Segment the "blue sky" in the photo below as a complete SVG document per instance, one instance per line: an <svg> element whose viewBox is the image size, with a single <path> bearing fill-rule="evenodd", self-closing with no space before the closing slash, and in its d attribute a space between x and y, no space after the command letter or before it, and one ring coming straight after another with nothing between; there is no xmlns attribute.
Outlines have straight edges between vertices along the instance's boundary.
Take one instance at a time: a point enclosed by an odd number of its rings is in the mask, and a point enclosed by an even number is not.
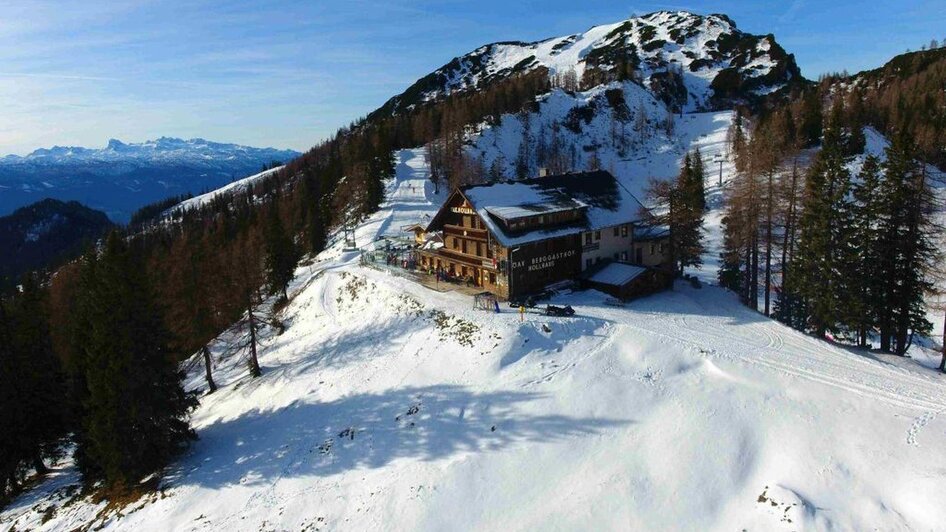
<svg viewBox="0 0 946 532"><path fill-rule="evenodd" d="M304 149L377 106L421 76L481 44L499 40L533 40L582 31L591 26L661 9L684 9L700 13L726 12L744 32L775 34L778 41L796 57L804 75L812 79L827 71L874 68L893 55L946 37L946 6L944 0L926 0L882 2L797 0L782 2L745 1L660 3L559 0L518 2L486 0L429 2L324 1L150 1L144 0L33 2L4 0L0 13L0 154L23 153L51 144L102 147L110 137L134 142L162 136L197 137L255 145Z"/></svg>

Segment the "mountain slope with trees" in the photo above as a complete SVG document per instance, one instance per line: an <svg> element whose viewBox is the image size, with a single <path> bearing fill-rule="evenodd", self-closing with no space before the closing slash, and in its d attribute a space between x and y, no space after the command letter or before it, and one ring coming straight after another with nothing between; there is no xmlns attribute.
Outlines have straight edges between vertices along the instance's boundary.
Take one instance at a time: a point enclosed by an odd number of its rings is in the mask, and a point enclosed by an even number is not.
<svg viewBox="0 0 946 532"><path fill-rule="evenodd" d="M5 251L0 258L0 289L6 288L19 281L19 277L28 271L56 267L80 255L87 246L101 238L113 225L104 213L91 209L73 201L67 203L52 199L46 199L31 205L22 207L11 214L0 218L0 248Z"/></svg>

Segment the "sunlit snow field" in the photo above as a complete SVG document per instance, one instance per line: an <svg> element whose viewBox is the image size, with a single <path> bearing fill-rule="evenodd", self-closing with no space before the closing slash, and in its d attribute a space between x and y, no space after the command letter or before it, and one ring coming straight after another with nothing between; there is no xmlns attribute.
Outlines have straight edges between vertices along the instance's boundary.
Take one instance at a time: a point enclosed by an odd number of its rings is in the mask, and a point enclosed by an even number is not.
<svg viewBox="0 0 946 532"><path fill-rule="evenodd" d="M574 306L576 318L554 318L530 312L523 323L508 307L499 314L475 310L468 295L430 290L405 278L358 265L357 255L335 243L316 263L299 267L283 317L288 327L282 336L266 335L260 355L263 378L251 380L241 360L215 354L219 392L203 398L192 420L200 438L168 472L161 493L115 513L85 501L64 505L65 488L79 479L68 463L0 514L0 529L69 529L88 524L123 530L833 530L939 530L945 522L946 380L928 368L933 358L900 359L836 347L787 328L739 305L732 294L711 285L698 290L682 282L671 291L612 308L597 291L556 296L555 302ZM400 151L396 178L388 182L388 202L356 231L361 246L434 213L444 196L434 196L421 150ZM698 144L708 160L724 148L729 113L706 113L681 118L681 144L634 162L618 176L631 187L643 176L674 176L682 151ZM719 189L710 187L709 251L702 278L713 280L719 240ZM187 380L190 388L204 387L199 364ZM728 161L722 165L726 180L733 171Z"/></svg>

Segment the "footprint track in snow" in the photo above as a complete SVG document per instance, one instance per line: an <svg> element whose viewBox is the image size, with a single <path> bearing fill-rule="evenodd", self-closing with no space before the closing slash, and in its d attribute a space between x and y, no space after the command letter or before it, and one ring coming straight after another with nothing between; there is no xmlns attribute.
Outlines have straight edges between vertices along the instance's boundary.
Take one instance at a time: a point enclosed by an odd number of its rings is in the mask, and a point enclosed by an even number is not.
<svg viewBox="0 0 946 532"><path fill-rule="evenodd" d="M937 416L939 412L928 411L914 419L914 421L907 433L907 444L914 446L919 447L919 443L917 437L920 431L931 421Z"/></svg>

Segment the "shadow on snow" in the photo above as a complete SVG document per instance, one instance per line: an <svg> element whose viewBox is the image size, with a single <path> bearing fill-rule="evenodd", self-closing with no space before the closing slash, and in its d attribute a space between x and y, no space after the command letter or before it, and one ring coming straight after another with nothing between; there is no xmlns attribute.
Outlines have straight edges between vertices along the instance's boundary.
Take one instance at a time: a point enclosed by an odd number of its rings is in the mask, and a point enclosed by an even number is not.
<svg viewBox="0 0 946 532"><path fill-rule="evenodd" d="M271 411L252 411L234 419L217 422L199 430L200 439L178 466L169 472L167 479L171 485L195 484L211 488L269 483L285 478L334 475L358 469L383 467L399 459L433 461L459 454L495 451L524 442L555 442L625 426L632 421L607 419L585 419L553 414L536 415L523 412L523 406L544 399L542 394L513 391L476 393L460 386L439 385L354 395L323 403L296 402L286 407Z"/></svg>

